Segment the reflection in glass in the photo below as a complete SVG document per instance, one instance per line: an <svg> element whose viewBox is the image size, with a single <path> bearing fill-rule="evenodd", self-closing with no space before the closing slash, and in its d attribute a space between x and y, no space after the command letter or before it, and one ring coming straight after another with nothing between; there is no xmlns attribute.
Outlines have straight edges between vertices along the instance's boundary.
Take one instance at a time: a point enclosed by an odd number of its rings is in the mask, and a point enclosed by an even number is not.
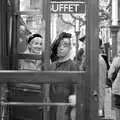
<svg viewBox="0 0 120 120"><path fill-rule="evenodd" d="M51 13L51 45L52 47L50 48L54 49L53 46L55 43L55 42L59 41L59 37L60 37L62 33L71 34L70 41L71 44L69 52L65 58L67 57L68 60L68 56L69 54L69 59L73 61L73 62L77 64L77 70L84 71L86 70L86 26L84 22L86 18L85 19L85 14L68 13ZM56 52L57 53L55 53L57 57L58 58L57 52L58 52L56 47ZM54 62L53 57L51 59L52 62ZM73 70L67 70L70 71L75 71ZM55 52L55 50L53 50L54 52ZM53 55L54 54L50 55L53 56ZM63 39L65 39L64 37ZM79 68L78 66L79 64Z"/></svg>

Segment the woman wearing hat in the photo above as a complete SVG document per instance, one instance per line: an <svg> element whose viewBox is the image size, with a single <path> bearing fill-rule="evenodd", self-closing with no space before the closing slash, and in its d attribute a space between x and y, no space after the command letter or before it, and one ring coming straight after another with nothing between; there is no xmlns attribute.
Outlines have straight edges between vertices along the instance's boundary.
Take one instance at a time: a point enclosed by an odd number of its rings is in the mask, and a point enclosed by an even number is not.
<svg viewBox="0 0 120 120"><path fill-rule="evenodd" d="M33 54L42 55L43 49L43 37L39 34L33 34L33 35L29 37L27 43L27 47L24 53L27 54ZM19 69L26 70L42 70L42 62L44 61L40 60L34 60L27 59L23 60L20 60L19 65Z"/></svg>
<svg viewBox="0 0 120 120"><path fill-rule="evenodd" d="M51 52L52 50L51 57L51 61L53 62L50 66L50 70L61 71L77 71L78 69L77 70L77 65L70 59L71 55L71 49L72 51L71 42L71 34L64 32L63 32L59 35L58 39L54 41L51 47ZM73 86L70 82L70 84L52 84L50 87L50 100L53 102L68 102L68 96L73 93L74 93L74 84ZM66 106L57 106L59 107L54 106L56 107L51 107L50 114L50 119L53 120L66 120L66 117L69 117L65 114L66 112Z"/></svg>

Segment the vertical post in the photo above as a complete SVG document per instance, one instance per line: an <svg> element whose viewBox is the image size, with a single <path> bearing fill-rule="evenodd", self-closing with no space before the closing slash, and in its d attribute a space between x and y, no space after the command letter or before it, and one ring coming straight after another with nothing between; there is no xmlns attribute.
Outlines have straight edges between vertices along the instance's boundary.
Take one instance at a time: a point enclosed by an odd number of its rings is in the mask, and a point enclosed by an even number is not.
<svg viewBox="0 0 120 120"><path fill-rule="evenodd" d="M45 43L44 41L45 45L44 58L44 70L48 70L48 67L50 63L50 16L51 18L50 13L50 0L43 0L43 16L45 20L45 24L46 22L45 27ZM44 84L44 102L49 102L49 84ZM44 115L44 120L48 120L49 118L49 107L44 106L44 113L43 117Z"/></svg>
<svg viewBox="0 0 120 120"><path fill-rule="evenodd" d="M78 42L80 31L77 31L75 32L76 36L76 57L78 53L78 47L79 43ZM76 58L76 64L78 64L78 60Z"/></svg>
<svg viewBox="0 0 120 120"><path fill-rule="evenodd" d="M10 63L11 67L10 65L11 69L13 69L14 70L18 68L17 64L18 66L16 57L17 51L17 19L18 15L16 14L18 11L18 7L17 9L18 5L18 0L14 1L12 1L12 7L13 5L12 14L12 19L13 17L12 22L12 35L11 48L11 52L10 50L11 54L10 52L11 56L10 61L11 59Z"/></svg>
<svg viewBox="0 0 120 120"><path fill-rule="evenodd" d="M86 34L87 38L87 43L86 43L88 47L87 50L87 59L88 65L86 87L86 97L87 95L86 102L86 111L85 120L99 120L98 111L98 83L99 79L98 66L98 62L99 56L98 58L99 50L99 25L98 20L99 22L98 11L98 1L96 0L87 0L86 10L87 18L87 24L86 28L87 30Z"/></svg>
<svg viewBox="0 0 120 120"><path fill-rule="evenodd" d="M7 18L7 2L9 1L5 0L0 0L0 70L4 70L5 69L7 64L6 65L7 61L3 59L6 57L7 53L7 47L6 49L7 43L7 23L8 25ZM3 101L6 101L7 99L7 95L6 90L7 92L7 87L6 83L0 83L0 103ZM0 117L1 120L4 119L4 120L7 119L8 114L6 110L6 106L4 106L0 104ZM7 67L9 67L8 65Z"/></svg>
<svg viewBox="0 0 120 120"><path fill-rule="evenodd" d="M9 60L11 60L10 62L11 66L11 69L15 70L16 68L17 70L17 63L16 56L17 52L16 54L17 48L17 15L14 14L13 16L12 23L12 27L13 25L12 30L12 35L11 48L11 57L10 55L11 59Z"/></svg>
<svg viewBox="0 0 120 120"><path fill-rule="evenodd" d="M76 41L76 55L77 57L79 44L78 42L80 31L80 21L81 20L77 19L76 19L75 23L76 21L75 25L75 29ZM78 65L78 60L76 58L76 62Z"/></svg>
<svg viewBox="0 0 120 120"><path fill-rule="evenodd" d="M0 102L6 102L7 100L7 92L8 94L7 84L2 83L4 84L0 84ZM2 105L1 103L0 108L0 120L8 120L9 116L8 107L7 105Z"/></svg>
<svg viewBox="0 0 120 120"><path fill-rule="evenodd" d="M85 99L87 98L85 92L86 88L86 84L85 80L87 80L87 78L85 74L84 75L82 74L79 79L79 81L78 79L79 83L77 83L76 88L76 97L77 95L76 102L77 103L76 106L77 104L76 109L76 120L89 120L91 119L86 119L86 108L85 110L86 106L86 102Z"/></svg>

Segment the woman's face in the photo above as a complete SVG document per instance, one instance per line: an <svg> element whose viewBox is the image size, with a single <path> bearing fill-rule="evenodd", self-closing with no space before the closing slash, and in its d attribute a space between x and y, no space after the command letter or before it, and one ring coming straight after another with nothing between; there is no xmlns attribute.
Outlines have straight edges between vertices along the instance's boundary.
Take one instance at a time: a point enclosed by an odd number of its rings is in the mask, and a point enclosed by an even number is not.
<svg viewBox="0 0 120 120"><path fill-rule="evenodd" d="M31 53L40 54L42 52L43 46L43 45L42 41L43 43L42 38L38 37L37 37L35 38L30 42L29 47L31 51Z"/></svg>
<svg viewBox="0 0 120 120"><path fill-rule="evenodd" d="M59 57L63 57L67 56L71 48L70 38L63 38L63 40L61 40L59 46L58 44L57 55Z"/></svg>

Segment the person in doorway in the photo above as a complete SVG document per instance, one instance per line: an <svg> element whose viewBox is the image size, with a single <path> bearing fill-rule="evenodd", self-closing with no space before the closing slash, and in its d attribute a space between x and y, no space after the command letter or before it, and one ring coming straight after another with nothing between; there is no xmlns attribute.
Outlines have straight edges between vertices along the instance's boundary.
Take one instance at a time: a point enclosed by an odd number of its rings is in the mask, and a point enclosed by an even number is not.
<svg viewBox="0 0 120 120"><path fill-rule="evenodd" d="M77 67L74 61L72 60L71 59L72 43L71 39L72 35L70 33L62 32L59 36L57 40L55 40L51 46L51 57L50 55L52 63L50 66L52 71L53 70L60 71L60 70L63 71L76 71L77 69Z"/></svg>
<svg viewBox="0 0 120 120"><path fill-rule="evenodd" d="M110 64L110 68L108 72L108 78L111 82L112 84L112 88L113 100L112 104L113 102L113 108L115 108L116 116L116 120L120 120L120 56L118 53L118 55L114 57L111 66Z"/></svg>
<svg viewBox="0 0 120 120"><path fill-rule="evenodd" d="M51 61L53 62L50 66L50 70L59 71L78 71L77 66L74 62L74 61L70 59L71 51L72 47L70 46L72 45L71 40L71 35L70 33L62 32L59 36L57 40L54 41L51 47L51 52L52 50L51 57ZM73 86L70 82L69 84L56 84L56 85L54 84L50 85L50 100L53 102L68 102L68 96L74 92L74 84ZM65 120L67 119L67 115L65 114L66 112L66 106L60 106L56 107L55 105L55 107L51 107L50 112L50 119L53 120Z"/></svg>
<svg viewBox="0 0 120 120"><path fill-rule="evenodd" d="M12 99L12 101L29 102L43 102L43 87L40 83L40 85L36 84L26 83L18 83L20 84L16 84L11 88L14 88L11 93L12 95L11 101ZM12 120L18 120L16 119L25 120L33 119L36 120L43 119L43 107L27 106L15 106L13 107L12 108ZM24 53L25 54L41 55L42 57L43 49L43 37L39 34L32 34L28 39L27 44L28 42L27 47ZM37 71L41 71L43 70L42 65L43 61L42 59L40 60L29 59L19 60L19 70Z"/></svg>
<svg viewBox="0 0 120 120"><path fill-rule="evenodd" d="M86 42L85 44L86 40L86 36L84 36L80 38L79 41L79 45L80 47L77 54L75 58L75 62L77 58L77 61L79 68L80 71L86 71L86 52L85 48ZM80 43L81 43L81 44L80 45Z"/></svg>
<svg viewBox="0 0 120 120"><path fill-rule="evenodd" d="M107 76L107 66L105 61L102 55L101 49L102 45L102 41L103 40L99 39L99 48L100 46L99 60L98 58L99 62L98 60L99 66L99 109L98 113L99 111L99 116L103 117L104 115L104 109L105 95L105 91Z"/></svg>

